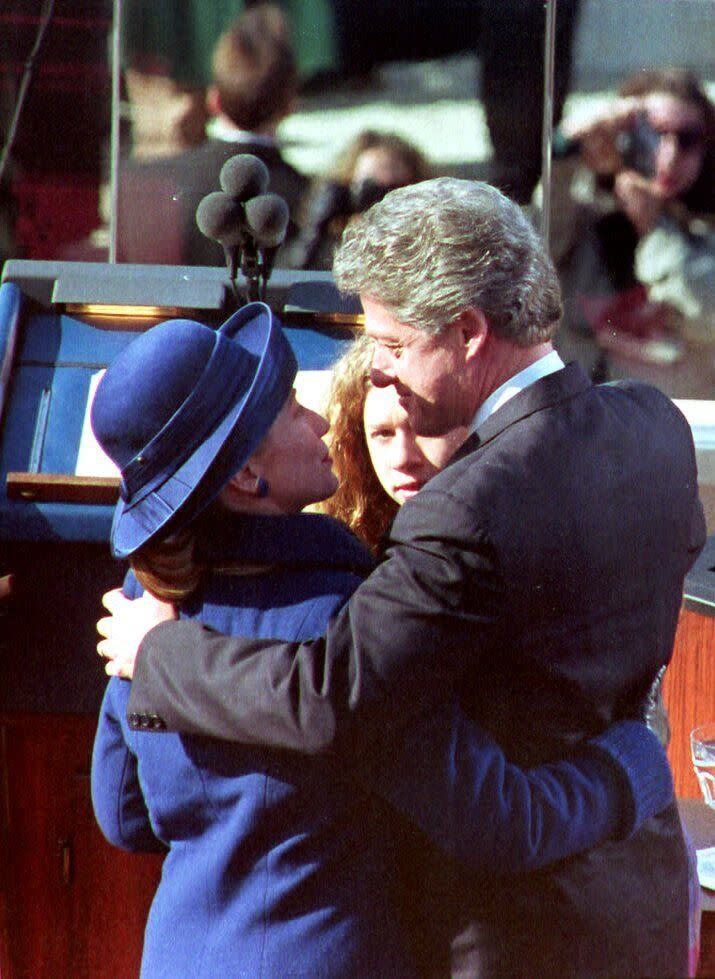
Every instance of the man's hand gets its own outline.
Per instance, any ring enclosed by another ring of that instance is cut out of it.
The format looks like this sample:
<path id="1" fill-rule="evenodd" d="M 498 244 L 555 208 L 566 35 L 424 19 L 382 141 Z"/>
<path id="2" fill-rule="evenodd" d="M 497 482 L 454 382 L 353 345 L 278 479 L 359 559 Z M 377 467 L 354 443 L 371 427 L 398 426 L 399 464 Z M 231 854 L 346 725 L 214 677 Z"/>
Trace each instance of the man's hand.
<path id="1" fill-rule="evenodd" d="M 618 137 L 632 127 L 642 107 L 642 101 L 636 98 L 621 98 L 605 109 L 600 109 L 594 117 L 575 125 L 564 124 L 561 128 L 565 135 L 577 141 L 580 147 L 581 158 L 586 166 L 598 175 L 612 175 L 618 173 L 624 165 L 618 146 Z"/>
<path id="2" fill-rule="evenodd" d="M 100 619 L 97 624 L 97 631 L 105 638 L 99 641 L 97 647 L 98 654 L 108 660 L 104 671 L 109 675 L 132 679 L 136 656 L 141 642 L 151 629 L 162 622 L 178 618 L 174 606 L 160 601 L 146 592 L 138 599 L 132 600 L 125 597 L 119 588 L 103 594 L 102 603 L 111 615 Z"/>
<path id="3" fill-rule="evenodd" d="M 620 206 L 632 223 L 641 237 L 651 231 L 657 222 L 663 210 L 663 200 L 654 192 L 648 179 L 633 171 L 625 170 L 616 176 L 614 187 L 614 194 Z"/>

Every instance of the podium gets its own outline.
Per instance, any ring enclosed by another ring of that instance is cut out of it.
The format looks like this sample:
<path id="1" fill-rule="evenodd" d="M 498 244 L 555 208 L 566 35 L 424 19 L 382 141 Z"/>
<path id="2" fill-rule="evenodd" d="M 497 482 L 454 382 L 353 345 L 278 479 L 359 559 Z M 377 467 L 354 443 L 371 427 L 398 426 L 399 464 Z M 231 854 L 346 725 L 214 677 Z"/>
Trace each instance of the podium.
<path id="1" fill-rule="evenodd" d="M 672 769 L 677 797 L 681 799 L 701 799 L 702 795 L 692 765 L 689 740 L 689 733 L 693 728 L 715 719 L 715 536 L 711 536 L 686 580 L 683 606 L 681 610 L 672 660 L 666 672 L 663 685 L 663 697 L 670 721 L 671 739 L 668 751 Z"/>

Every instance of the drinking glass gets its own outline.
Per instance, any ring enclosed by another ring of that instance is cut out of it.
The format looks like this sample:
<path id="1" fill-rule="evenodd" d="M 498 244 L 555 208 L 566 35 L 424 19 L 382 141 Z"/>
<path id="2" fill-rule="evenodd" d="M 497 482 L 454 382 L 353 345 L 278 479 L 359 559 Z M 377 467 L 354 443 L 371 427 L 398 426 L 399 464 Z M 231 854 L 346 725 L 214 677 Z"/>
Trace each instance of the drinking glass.
<path id="1" fill-rule="evenodd" d="M 694 767 L 706 804 L 710 807 L 715 809 L 715 722 L 710 722 L 694 729 L 690 735 L 691 751 Z"/>

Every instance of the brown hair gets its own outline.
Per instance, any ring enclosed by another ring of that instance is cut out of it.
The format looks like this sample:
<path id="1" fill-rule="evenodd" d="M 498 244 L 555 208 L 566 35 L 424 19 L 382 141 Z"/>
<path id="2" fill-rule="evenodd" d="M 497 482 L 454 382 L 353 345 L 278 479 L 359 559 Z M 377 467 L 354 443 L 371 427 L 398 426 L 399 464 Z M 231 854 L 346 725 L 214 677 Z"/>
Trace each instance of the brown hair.
<path id="1" fill-rule="evenodd" d="M 213 78 L 219 94 L 222 110 L 240 129 L 256 131 L 269 122 L 280 119 L 289 112 L 297 91 L 297 65 L 291 41 L 288 23 L 282 10 L 276 4 L 260 3 L 245 10 L 219 40 L 213 55 Z"/>
<path id="2" fill-rule="evenodd" d="M 327 414 L 330 425 L 329 439 L 335 472 L 339 480 L 339 488 L 331 498 L 319 506 L 320 511 L 343 521 L 373 552 L 377 552 L 399 506 L 390 498 L 382 487 L 374 471 L 368 450 L 364 427 L 363 414 L 366 395 L 369 388 L 369 375 L 372 352 L 372 342 L 362 335 L 338 362 L 334 369 Z"/>
<path id="3" fill-rule="evenodd" d="M 399 159 L 411 176 L 409 182 L 416 182 L 430 178 L 433 174 L 431 167 L 423 153 L 415 146 L 397 134 L 381 132 L 369 129 L 358 134 L 342 152 L 331 174 L 331 178 L 347 184 L 351 182 L 358 159 L 364 152 L 374 149 L 383 149 Z"/>
<path id="4" fill-rule="evenodd" d="M 206 569 L 197 562 L 195 555 L 196 529 L 194 521 L 189 526 L 165 537 L 150 541 L 130 556 L 129 563 L 137 579 L 144 589 L 162 601 L 179 604 L 188 598 L 198 587 Z"/>
<path id="5" fill-rule="evenodd" d="M 303 223 L 310 225 L 315 201 L 321 202 L 321 190 L 326 182 L 339 184 L 350 187 L 358 160 L 364 152 L 374 149 L 384 149 L 398 159 L 410 175 L 408 183 L 415 183 L 432 177 L 432 168 L 420 150 L 403 138 L 393 133 L 385 133 L 369 129 L 361 132 L 351 140 L 338 157 L 336 162 L 325 178 L 320 179 L 315 182 L 303 205 Z M 338 213 L 331 219 L 328 226 L 331 238 L 338 241 L 351 217 L 350 213 Z M 327 257 L 321 260 L 328 269 L 331 264 Z"/>
<path id="6" fill-rule="evenodd" d="M 631 76 L 623 82 L 619 89 L 619 94 L 624 97 L 644 96 L 655 93 L 672 95 L 676 98 L 697 108 L 703 116 L 705 145 L 705 153 L 700 174 L 692 187 L 688 189 L 682 197 L 683 202 L 693 211 L 711 212 L 715 210 L 715 107 L 696 76 L 687 69 L 671 67 L 663 69 L 646 70 Z"/>

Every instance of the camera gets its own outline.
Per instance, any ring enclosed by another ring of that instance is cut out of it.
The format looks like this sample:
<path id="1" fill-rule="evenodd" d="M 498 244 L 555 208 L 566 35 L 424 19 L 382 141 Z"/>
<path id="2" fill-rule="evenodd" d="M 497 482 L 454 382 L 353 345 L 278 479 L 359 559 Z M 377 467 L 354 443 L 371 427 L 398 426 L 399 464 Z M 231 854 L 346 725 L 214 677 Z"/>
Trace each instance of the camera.
<path id="1" fill-rule="evenodd" d="M 655 159 L 660 136 L 649 123 L 645 114 L 639 114 L 631 128 L 619 136 L 616 144 L 625 167 L 633 170 L 645 177 L 653 177 L 655 173 Z"/>

